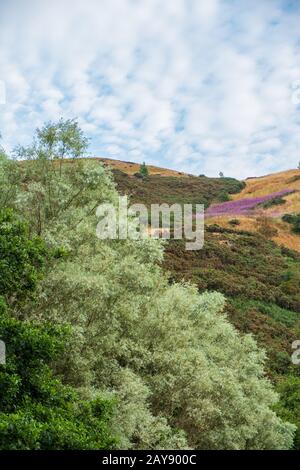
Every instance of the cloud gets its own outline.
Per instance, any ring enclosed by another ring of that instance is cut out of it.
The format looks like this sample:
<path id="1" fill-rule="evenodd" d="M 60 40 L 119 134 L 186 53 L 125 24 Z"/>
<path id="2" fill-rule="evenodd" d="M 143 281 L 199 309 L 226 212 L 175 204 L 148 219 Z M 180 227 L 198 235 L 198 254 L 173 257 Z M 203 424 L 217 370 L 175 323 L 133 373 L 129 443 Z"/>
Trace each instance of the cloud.
<path id="1" fill-rule="evenodd" d="M 298 84 L 300 79 L 300 34 L 299 30 L 300 8 L 298 2 L 258 0 L 173 0 L 167 3 L 156 0 L 38 0 L 12 0 L 8 2 L 0 0 L 0 78 L 6 85 L 6 105 L 0 105 L 0 127 L 4 143 L 8 149 L 19 143 L 28 144 L 35 128 L 47 120 L 55 120 L 61 117 L 77 117 L 82 127 L 91 139 L 91 154 L 151 163 L 197 174 L 217 175 L 219 171 L 238 177 L 258 175 L 296 166 L 299 160 L 300 113 Z"/>

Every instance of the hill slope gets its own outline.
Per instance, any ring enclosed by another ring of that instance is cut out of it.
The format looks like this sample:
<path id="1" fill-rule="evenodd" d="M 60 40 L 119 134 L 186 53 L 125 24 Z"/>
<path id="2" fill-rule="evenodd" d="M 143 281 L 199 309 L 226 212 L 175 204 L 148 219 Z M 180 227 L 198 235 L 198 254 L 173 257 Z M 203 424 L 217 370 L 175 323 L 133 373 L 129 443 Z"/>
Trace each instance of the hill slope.
<path id="1" fill-rule="evenodd" d="M 280 199 L 277 204 L 258 205 L 246 213 L 242 213 L 238 210 L 234 211 L 230 211 L 226 215 L 226 207 L 222 207 L 224 213 L 220 214 L 220 207 L 216 207 L 217 216 L 208 217 L 207 224 L 213 224 L 217 223 L 223 227 L 231 227 L 229 222 L 233 217 L 237 217 L 239 221 L 239 229 L 257 232 L 257 218 L 263 216 L 268 218 L 270 223 L 275 230 L 274 235 L 272 239 L 278 244 L 300 252 L 300 236 L 293 233 L 289 224 L 282 221 L 282 215 L 288 214 L 300 213 L 300 170 L 290 170 L 288 171 L 257 178 L 250 178 L 245 181 L 246 187 L 239 193 L 234 195 L 232 199 L 241 205 L 250 199 L 254 201 L 258 198 L 271 200 L 273 194 L 275 200 L 277 194 L 281 194 Z M 214 211 L 211 209 L 212 216 Z"/>
<path id="2" fill-rule="evenodd" d="M 144 179 L 132 175 L 116 169 L 113 172 L 114 179 L 117 184 L 118 190 L 123 194 L 129 195 L 133 203 L 143 203 L 148 206 L 153 203 L 166 203 L 170 204 L 177 203 L 182 204 L 186 203 L 195 204 L 203 204 L 206 208 L 213 202 L 219 202 L 229 197 L 229 194 L 234 194 L 240 191 L 245 184 L 233 178 L 214 178 L 190 176 L 184 177 L 171 176 L 167 175 L 163 176 L 158 174 L 150 174 L 148 178 Z"/>
<path id="3" fill-rule="evenodd" d="M 96 158 L 104 164 L 104 166 L 108 167 L 113 170 L 119 170 L 129 175 L 133 175 L 138 172 L 140 168 L 140 164 L 107 158 L 96 157 Z M 147 166 L 150 175 L 168 176 L 181 177 L 189 177 L 189 175 L 185 173 L 176 171 L 176 170 L 162 168 L 151 165 Z"/>
<path id="4" fill-rule="evenodd" d="M 170 279 L 191 281 L 197 285 L 200 291 L 215 290 L 224 293 L 228 300 L 227 312 L 232 323 L 241 331 L 253 333 L 261 346 L 267 349 L 269 358 L 268 369 L 272 376 L 289 373 L 298 374 L 297 367 L 291 365 L 290 359 L 292 342 L 297 336 L 300 325 L 300 256 L 286 247 L 297 248 L 298 244 L 300 249 L 300 237 L 291 233 L 289 225 L 281 221 L 279 216 L 270 216 L 272 223 L 281 228 L 278 236 L 273 239 L 286 248 L 277 246 L 274 242 L 256 234 L 256 218 L 262 214 L 270 214 L 270 209 L 261 207 L 251 215 L 238 215 L 240 225 L 234 227 L 228 223 L 235 216 L 208 217 L 204 248 L 199 251 L 186 252 L 183 241 L 170 240 L 166 248 L 166 254 L 163 267 L 170 272 Z M 145 180 L 138 178 L 119 170 L 112 170 L 119 191 L 130 195 L 133 202 L 142 202 L 148 205 L 152 203 L 204 203 L 206 207 L 216 204 L 223 207 L 230 203 L 221 201 L 231 192 L 230 199 L 238 201 L 272 195 L 274 193 L 285 193 L 282 197 L 288 201 L 284 206 L 283 212 L 296 210 L 299 196 L 297 192 L 287 194 L 287 190 L 294 191 L 300 189 L 299 171 L 295 170 L 265 177 L 246 180 L 245 184 L 230 178 L 218 178 L 196 177 L 179 178 L 168 176 L 151 175 Z"/>

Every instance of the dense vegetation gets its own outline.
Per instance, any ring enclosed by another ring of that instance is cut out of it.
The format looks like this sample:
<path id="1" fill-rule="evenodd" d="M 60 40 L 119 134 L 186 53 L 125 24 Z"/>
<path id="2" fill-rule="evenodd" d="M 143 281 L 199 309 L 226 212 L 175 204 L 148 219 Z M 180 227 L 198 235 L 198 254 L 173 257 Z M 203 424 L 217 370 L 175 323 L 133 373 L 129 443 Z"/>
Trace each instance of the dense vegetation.
<path id="1" fill-rule="evenodd" d="M 297 400 L 299 367 L 291 362 L 292 342 L 299 337 L 300 327 L 300 254 L 279 246 L 268 240 L 269 235 L 274 236 L 273 226 L 269 224 L 269 219 L 261 217 L 257 222 L 257 229 L 261 236 L 253 233 L 227 229 L 216 226 L 208 226 L 205 235 L 205 244 L 203 250 L 187 252 L 185 248 L 185 241 L 171 240 L 166 247 L 163 268 L 170 273 L 170 281 L 186 280 L 195 284 L 200 292 L 211 291 L 221 291 L 226 297 L 226 312 L 231 323 L 241 332 L 253 334 L 260 346 L 267 351 L 266 369 L 273 382 L 277 384 L 280 394 L 287 388 L 289 383 L 293 383 L 296 390 L 292 393 L 290 400 L 283 398 L 277 408 L 283 417 L 298 425 L 297 436 L 299 432 L 299 424 L 298 412 L 294 412 L 299 405 Z M 183 202 L 191 202 L 191 195 L 185 182 L 176 183 L 176 178 L 164 181 L 164 177 L 157 176 L 148 182 L 147 187 L 136 182 L 133 178 L 127 177 L 127 186 L 124 182 L 127 176 L 114 173 L 119 188 L 126 192 L 130 186 L 134 201 L 137 196 L 149 198 L 150 202 L 157 202 L 156 187 L 168 187 L 168 196 L 163 192 L 162 199 L 173 203 L 177 197 Z M 276 196 L 263 202 L 268 208 L 281 203 L 281 196 Z M 298 222 L 297 215 L 286 214 L 282 219 L 296 227 Z M 203 190 L 208 191 L 210 201 L 216 201 L 216 193 L 204 185 L 199 191 L 200 196 Z M 239 219 L 231 219 L 230 225 L 239 226 Z M 211 179 L 201 179 L 201 186 L 205 182 L 211 185 Z M 299 436 L 294 443 L 299 449 Z M 178 184 L 184 191 L 178 192 Z"/>
<path id="2" fill-rule="evenodd" d="M 266 356 L 250 335 L 239 333 L 224 315 L 225 299 L 221 293 L 204 291 L 200 296 L 198 277 L 196 286 L 171 279 L 162 271 L 163 247 L 158 240 L 101 240 L 96 238 L 96 207 L 103 202 L 116 203 L 118 195 L 110 175 L 98 162 L 71 159 L 63 162 L 61 153 L 79 155 L 86 145 L 76 121 L 61 122 L 57 125 L 49 124 L 38 131 L 33 147 L 18 149 L 17 154 L 29 160 L 21 164 L 1 158 L 0 183 L 4 196 L 1 203 L 4 218 L 1 227 L 2 271 L 4 278 L 0 337 L 7 345 L 7 364 L 1 367 L 1 390 L 3 406 L 0 416 L 1 448 L 95 448 L 112 447 L 142 449 L 286 449 L 292 446 L 294 429 L 279 408 L 282 419 L 273 411 L 279 398 L 264 371 Z M 224 178 L 214 181 L 200 177 L 211 190 L 205 196 L 207 203 L 224 190 Z M 167 180 L 161 183 L 167 198 L 175 199 Z M 195 185 L 188 202 L 199 202 Z M 138 184 L 149 185 L 152 177 L 134 180 Z M 179 181 L 179 192 L 185 202 L 183 187 L 186 183 Z M 22 264 L 18 267 L 16 279 L 11 275 L 19 259 Z M 292 294 L 291 301 L 297 303 L 297 295 Z M 215 289 L 210 284 L 200 289 Z"/>
<path id="3" fill-rule="evenodd" d="M 258 208 L 260 205 L 263 209 L 267 209 L 275 206 L 282 205 L 286 203 L 286 200 L 281 197 L 275 197 L 271 199 L 258 205 Z"/>
<path id="4" fill-rule="evenodd" d="M 282 218 L 283 221 L 288 223 L 291 224 L 292 228 L 292 231 L 297 234 L 300 234 L 300 214 L 285 214 Z"/>
<path id="5" fill-rule="evenodd" d="M 203 249 L 198 251 L 184 252 L 184 241 L 171 240 L 166 250 L 164 265 L 172 274 L 173 278 L 177 280 L 184 278 L 191 281 L 197 285 L 199 291 L 216 290 L 225 294 L 230 306 L 229 311 L 231 319 L 240 330 L 256 333 L 259 341 L 267 348 L 272 357 L 268 368 L 275 370 L 277 366 L 274 355 L 278 352 L 285 352 L 289 363 L 292 339 L 294 335 L 290 329 L 300 327 L 300 294 L 299 290 L 300 274 L 300 257 L 297 253 L 277 247 L 274 243 L 257 234 L 221 228 L 217 226 L 209 226 L 205 235 L 205 244 Z M 278 331 L 277 335 L 271 334 L 268 339 L 267 330 L 270 325 Z M 286 347 L 278 349 L 278 343 Z"/>
<path id="6" fill-rule="evenodd" d="M 113 170 L 113 176 L 120 193 L 130 195 L 132 202 L 143 203 L 148 207 L 152 204 L 159 203 L 202 204 L 206 207 L 213 202 L 228 200 L 228 194 L 234 194 L 240 191 L 244 187 L 244 183 L 232 178 L 210 178 L 203 176 L 196 177 L 196 176 L 183 177 L 150 175 L 143 179 L 133 176 L 128 175 L 119 170 Z"/>
<path id="7" fill-rule="evenodd" d="M 50 365 L 62 351 L 67 331 L 50 324 L 40 325 L 34 322 L 24 322 L 15 317 L 17 311 L 19 316 L 26 297 L 32 296 L 39 274 L 40 269 L 46 258 L 46 247 L 42 240 L 36 237 L 30 238 L 28 227 L 15 216 L 11 210 L 1 210 L 0 215 L 0 337 L 6 344 L 6 364 L 0 366 L 0 449 L 95 449 L 112 447 L 114 442 L 107 424 L 111 413 L 112 401 L 99 396 L 91 400 L 85 400 L 79 397 L 77 391 L 72 387 L 63 385 L 60 380 L 54 377 Z"/>

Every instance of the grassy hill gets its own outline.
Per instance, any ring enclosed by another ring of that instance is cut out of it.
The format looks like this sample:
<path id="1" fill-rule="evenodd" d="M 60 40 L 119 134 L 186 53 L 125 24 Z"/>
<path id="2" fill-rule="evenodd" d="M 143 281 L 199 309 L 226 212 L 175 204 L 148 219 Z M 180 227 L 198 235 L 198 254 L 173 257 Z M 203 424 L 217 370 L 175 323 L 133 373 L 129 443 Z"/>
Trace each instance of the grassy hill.
<path id="1" fill-rule="evenodd" d="M 257 178 L 250 178 L 245 181 L 245 188 L 239 193 L 234 195 L 232 199 L 236 201 L 242 201 L 249 198 L 257 198 L 264 197 L 279 192 L 287 192 L 282 198 L 281 204 L 269 204 L 269 206 L 258 206 L 256 210 L 251 213 L 244 215 L 238 214 L 239 225 L 239 229 L 255 232 L 257 229 L 257 217 L 262 215 L 267 217 L 277 233 L 272 238 L 278 244 L 300 252 L 300 236 L 293 233 L 289 224 L 282 221 L 282 215 L 287 214 L 300 213 L 300 170 L 290 170 Z M 230 227 L 230 220 L 234 217 L 231 213 L 230 215 L 223 215 L 216 217 L 211 217 L 207 222 L 210 224 L 218 224 L 224 227 Z"/>
<path id="2" fill-rule="evenodd" d="M 299 374 L 298 369 L 290 363 L 291 345 L 300 330 L 300 255 L 288 247 L 295 248 L 300 241 L 300 237 L 291 233 L 289 225 L 281 221 L 280 215 L 271 217 L 271 209 L 261 207 L 252 215 L 238 216 L 239 226 L 231 225 L 233 216 L 209 217 L 206 222 L 205 244 L 203 250 L 186 252 L 184 241 L 169 240 L 163 265 L 170 274 L 170 281 L 183 279 L 195 283 L 200 291 L 215 290 L 224 293 L 227 299 L 227 313 L 232 323 L 241 331 L 253 333 L 258 341 L 267 351 L 269 359 L 267 365 L 270 375 L 275 376 L 288 373 Z M 142 179 L 115 167 L 113 173 L 118 189 L 121 193 L 130 195 L 133 202 L 142 202 L 148 205 L 152 203 L 204 203 L 206 208 L 214 204 L 228 204 L 225 199 L 240 200 L 264 196 L 281 191 L 290 190 L 297 191 L 300 187 L 300 172 L 296 170 L 260 178 L 248 179 L 245 183 L 229 178 L 214 178 L 190 176 L 182 178 L 152 174 L 146 179 Z M 257 234 L 256 218 L 267 213 L 274 224 L 281 229 L 273 241 Z M 294 192 L 283 196 L 288 202 L 279 208 L 284 212 L 297 210 L 298 192 Z"/>
<path id="3" fill-rule="evenodd" d="M 241 182 L 232 178 L 210 178 L 203 176 L 199 177 L 193 176 L 182 177 L 170 176 L 161 176 L 157 174 L 150 174 L 148 178 L 142 179 L 136 176 L 126 174 L 126 173 L 117 169 L 113 170 L 114 179 L 117 184 L 117 189 L 123 194 L 128 194 L 131 198 L 132 202 L 144 203 L 148 206 L 153 203 L 169 203 L 167 204 L 179 203 L 204 204 L 206 208 L 213 202 L 219 202 L 229 197 L 228 194 L 234 194 L 241 190 L 245 185 Z"/>
<path id="4" fill-rule="evenodd" d="M 136 163 L 107 158 L 103 158 L 99 157 L 98 160 L 102 162 L 104 166 L 111 168 L 113 170 L 119 170 L 129 175 L 133 175 L 139 171 L 140 165 Z M 150 175 L 168 176 L 183 177 L 188 177 L 189 175 L 185 173 L 176 171 L 176 170 L 161 168 L 149 164 L 148 169 Z"/>

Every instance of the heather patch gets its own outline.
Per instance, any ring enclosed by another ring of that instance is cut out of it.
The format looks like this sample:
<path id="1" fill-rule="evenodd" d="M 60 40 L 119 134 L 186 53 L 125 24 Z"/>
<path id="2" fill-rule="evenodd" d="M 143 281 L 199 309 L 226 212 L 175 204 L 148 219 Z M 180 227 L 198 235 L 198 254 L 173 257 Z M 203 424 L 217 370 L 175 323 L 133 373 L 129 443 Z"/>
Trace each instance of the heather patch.
<path id="1" fill-rule="evenodd" d="M 206 216 L 211 217 L 229 215 L 250 215 L 258 205 L 261 205 L 276 198 L 280 198 L 294 191 L 290 189 L 286 189 L 281 191 L 272 193 L 268 195 L 254 198 L 248 198 L 216 204 L 210 206 L 205 212 Z"/>

